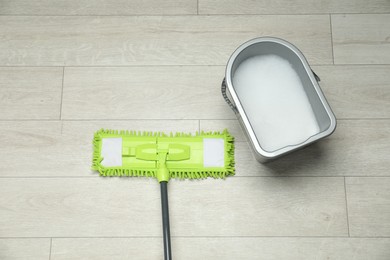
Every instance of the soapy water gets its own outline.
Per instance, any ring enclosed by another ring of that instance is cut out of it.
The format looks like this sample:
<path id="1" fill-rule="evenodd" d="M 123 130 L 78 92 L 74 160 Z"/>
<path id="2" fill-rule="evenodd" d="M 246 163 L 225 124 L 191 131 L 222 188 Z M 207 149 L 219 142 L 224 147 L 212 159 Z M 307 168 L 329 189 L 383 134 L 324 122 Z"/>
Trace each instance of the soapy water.
<path id="1" fill-rule="evenodd" d="M 276 55 L 259 55 L 248 59 L 241 63 L 237 69 L 233 77 L 233 85 L 252 127 L 260 145 L 265 150 L 271 152 L 280 149 L 289 145 L 296 145 L 305 141 L 312 135 L 319 133 L 320 129 L 309 101 L 298 75 L 290 63 L 286 60 Z"/>

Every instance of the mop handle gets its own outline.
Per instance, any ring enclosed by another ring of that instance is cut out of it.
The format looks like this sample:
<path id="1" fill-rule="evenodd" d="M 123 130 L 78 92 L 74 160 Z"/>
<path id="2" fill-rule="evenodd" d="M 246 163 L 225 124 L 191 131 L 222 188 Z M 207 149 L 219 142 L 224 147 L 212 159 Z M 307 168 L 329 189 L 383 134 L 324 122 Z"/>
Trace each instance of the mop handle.
<path id="1" fill-rule="evenodd" d="M 162 181 L 160 182 L 161 192 L 161 200 L 162 212 L 163 230 L 164 250 L 164 259 L 167 260 L 172 260 L 171 249 L 170 233 L 169 216 L 168 197 L 167 186 L 168 182 L 166 181 Z"/>

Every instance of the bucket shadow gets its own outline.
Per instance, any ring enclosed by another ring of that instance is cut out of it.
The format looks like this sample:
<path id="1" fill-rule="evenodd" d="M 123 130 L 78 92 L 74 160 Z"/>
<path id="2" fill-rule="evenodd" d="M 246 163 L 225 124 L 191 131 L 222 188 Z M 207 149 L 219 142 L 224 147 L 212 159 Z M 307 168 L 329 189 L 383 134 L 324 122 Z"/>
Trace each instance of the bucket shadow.
<path id="1" fill-rule="evenodd" d="M 291 153 L 272 161 L 263 164 L 264 169 L 269 173 L 274 176 L 317 176 L 319 175 L 324 176 L 321 173 L 321 165 L 325 164 L 327 160 L 329 151 L 327 151 L 325 147 L 320 144 L 322 143 L 315 143 L 311 145 L 302 149 Z"/>

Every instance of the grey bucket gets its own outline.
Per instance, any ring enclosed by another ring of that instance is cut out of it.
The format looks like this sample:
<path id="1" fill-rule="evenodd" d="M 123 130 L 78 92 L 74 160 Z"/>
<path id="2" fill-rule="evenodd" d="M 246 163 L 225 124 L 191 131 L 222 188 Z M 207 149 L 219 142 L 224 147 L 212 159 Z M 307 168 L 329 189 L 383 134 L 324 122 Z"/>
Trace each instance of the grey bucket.
<path id="1" fill-rule="evenodd" d="M 320 79 L 311 69 L 303 54 L 292 44 L 282 39 L 271 37 L 259 37 L 251 40 L 243 44 L 234 51 L 227 63 L 225 77 L 222 83 L 222 94 L 228 104 L 234 111 L 251 146 L 255 156 L 259 162 L 265 162 L 269 161 L 306 146 L 330 135 L 335 131 L 336 125 L 336 119 L 318 83 Z M 262 148 L 262 145 L 257 137 L 251 124 L 251 120 L 245 112 L 245 104 L 242 104 L 233 84 L 233 78 L 236 71 L 240 64 L 249 58 L 260 55 L 270 55 L 268 54 L 276 55 L 288 61 L 299 77 L 303 88 L 315 116 L 315 120 L 319 127 L 318 133 L 308 136 L 304 142 L 298 143 L 293 143 L 272 151 L 268 151 Z"/>

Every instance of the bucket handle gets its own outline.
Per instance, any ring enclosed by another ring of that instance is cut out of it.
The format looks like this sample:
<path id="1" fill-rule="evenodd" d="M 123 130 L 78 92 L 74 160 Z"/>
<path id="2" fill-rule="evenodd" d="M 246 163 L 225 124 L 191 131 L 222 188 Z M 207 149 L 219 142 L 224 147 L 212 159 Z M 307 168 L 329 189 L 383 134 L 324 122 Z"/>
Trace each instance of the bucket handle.
<path id="1" fill-rule="evenodd" d="M 226 78 L 224 78 L 221 85 L 221 89 L 222 95 L 226 102 L 236 115 L 238 113 L 238 109 L 237 108 L 230 100 L 227 95 L 226 90 Z"/>
<path id="2" fill-rule="evenodd" d="M 312 70 L 311 70 L 317 82 L 320 82 L 321 81 L 319 76 Z"/>
<path id="3" fill-rule="evenodd" d="M 222 95 L 226 102 L 229 106 L 234 112 L 236 114 L 238 113 L 238 109 L 237 108 L 228 97 L 226 91 L 227 86 L 226 85 L 226 78 L 224 78 L 221 85 L 221 89 Z M 311 70 L 317 82 L 320 82 L 320 77 L 312 70 Z"/>

